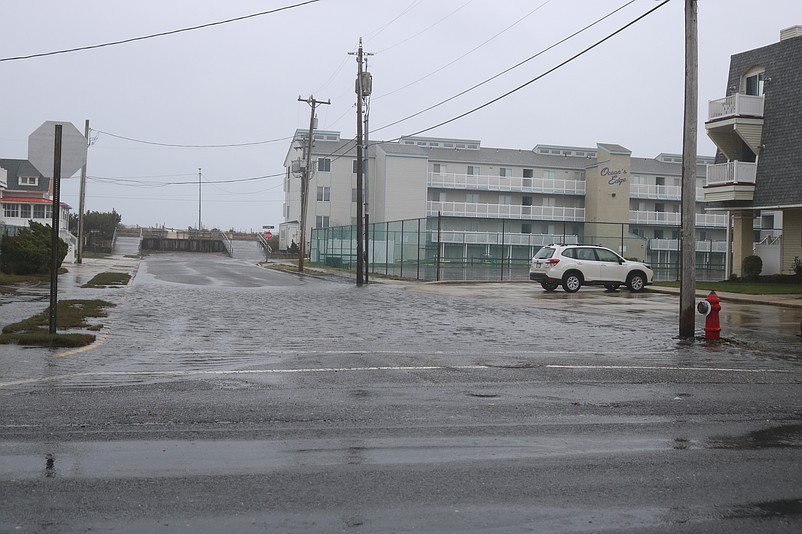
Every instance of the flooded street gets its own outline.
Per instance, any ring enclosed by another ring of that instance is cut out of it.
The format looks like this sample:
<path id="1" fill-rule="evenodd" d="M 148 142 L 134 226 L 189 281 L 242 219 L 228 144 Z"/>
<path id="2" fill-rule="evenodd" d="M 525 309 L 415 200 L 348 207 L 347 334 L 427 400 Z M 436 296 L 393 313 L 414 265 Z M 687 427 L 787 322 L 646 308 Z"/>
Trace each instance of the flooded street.
<path id="1" fill-rule="evenodd" d="M 383 280 L 358 289 L 350 279 L 293 274 L 256 266 L 265 259 L 254 243 L 236 242 L 234 258 L 210 254 L 151 254 L 140 261 L 126 253 L 72 267 L 60 280 L 60 298 L 101 298 L 114 303 L 94 346 L 68 351 L 0 345 L 0 531 L 253 531 L 307 532 L 454 531 L 666 532 L 694 530 L 712 532 L 794 532 L 802 528 L 802 385 L 801 308 L 722 303 L 722 343 L 677 340 L 678 297 L 654 292 L 634 294 L 582 288 L 577 294 L 547 293 L 532 284 L 435 285 Z M 47 289 L 29 288 L 0 300 L 0 321 L 4 326 L 47 307 Z M 124 270 L 137 275 L 126 288 L 82 289 L 79 285 L 103 270 Z"/>

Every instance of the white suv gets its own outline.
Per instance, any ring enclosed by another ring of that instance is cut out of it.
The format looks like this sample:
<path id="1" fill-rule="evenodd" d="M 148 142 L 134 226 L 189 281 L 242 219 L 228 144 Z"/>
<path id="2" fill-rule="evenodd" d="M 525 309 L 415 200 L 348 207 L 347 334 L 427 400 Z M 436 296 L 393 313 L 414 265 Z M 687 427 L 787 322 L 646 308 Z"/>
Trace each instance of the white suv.
<path id="1" fill-rule="evenodd" d="M 554 291 L 560 284 L 567 293 L 577 292 L 582 285 L 602 285 L 611 292 L 624 283 L 632 292 L 639 292 L 653 282 L 653 272 L 649 265 L 639 262 L 626 260 L 611 250 L 602 246 L 573 244 L 569 245 L 551 244 L 541 248 L 531 260 L 529 272 L 530 280 L 539 281 L 545 290 Z"/>

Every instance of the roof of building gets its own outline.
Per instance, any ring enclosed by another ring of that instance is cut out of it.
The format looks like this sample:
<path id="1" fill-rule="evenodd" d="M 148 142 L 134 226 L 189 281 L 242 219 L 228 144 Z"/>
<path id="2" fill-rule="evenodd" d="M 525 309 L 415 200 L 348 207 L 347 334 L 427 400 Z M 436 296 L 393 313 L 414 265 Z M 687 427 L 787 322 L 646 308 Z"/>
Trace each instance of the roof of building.
<path id="1" fill-rule="evenodd" d="M 764 121 L 762 137 L 762 149 L 759 154 L 755 189 L 752 205 L 755 209 L 798 205 L 802 203 L 802 108 L 800 93 L 802 85 L 802 37 L 796 36 L 753 50 L 733 55 L 730 64 L 728 87 L 740 87 L 741 76 L 753 67 L 760 65 L 764 66 Z"/>
<path id="2" fill-rule="evenodd" d="M 25 186 L 24 191 L 49 191 L 49 179 L 45 178 L 28 160 L 14 159 L 0 159 L 0 167 L 4 168 L 7 172 L 7 190 L 14 190 L 19 189 L 18 180 L 20 176 L 27 177 L 38 177 L 38 182 L 36 186 Z"/>

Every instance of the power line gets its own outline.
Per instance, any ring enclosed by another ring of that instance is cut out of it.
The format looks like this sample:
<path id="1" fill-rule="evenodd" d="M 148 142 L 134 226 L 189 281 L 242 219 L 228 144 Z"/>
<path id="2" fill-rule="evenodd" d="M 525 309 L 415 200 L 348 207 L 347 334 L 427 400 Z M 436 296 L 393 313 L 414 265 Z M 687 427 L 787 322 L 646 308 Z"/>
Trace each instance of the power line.
<path id="1" fill-rule="evenodd" d="M 543 73 L 511 90 L 485 103 L 448 120 L 439 123 L 435 125 L 418 131 L 406 136 L 416 136 L 458 120 L 493 104 L 515 93 L 548 75 L 585 54 L 641 20 L 666 4 L 672 0 L 664 0 L 659 5 L 646 12 L 617 30 L 561 63 Z"/>
<path id="2" fill-rule="evenodd" d="M 413 81 L 401 87 L 389 92 L 372 98 L 377 100 L 396 93 L 420 82 L 438 73 L 474 52 L 514 27 L 553 0 L 545 0 L 545 1 L 522 17 L 517 20 L 513 23 L 480 44 L 448 63 L 424 76 Z"/>
<path id="3" fill-rule="evenodd" d="M 102 182 L 116 183 L 120 185 L 128 185 L 158 187 L 177 185 L 197 185 L 197 180 L 187 181 L 159 182 L 148 182 L 143 180 L 139 180 L 127 178 L 103 177 L 99 176 L 88 176 L 91 180 Z M 285 172 L 231 180 L 204 180 L 203 184 L 228 184 L 249 182 L 285 176 Z"/>
<path id="4" fill-rule="evenodd" d="M 320 1 L 321 0 L 307 0 L 303 2 L 270 10 L 224 20 L 173 30 L 142 36 L 104 43 L 54 51 L 12 57 L 0 58 L 0 62 L 4 62 L 30 59 L 87 50 L 95 49 L 129 43 L 139 41 L 196 30 L 235 22 L 270 14 L 299 7 Z"/>
<path id="5" fill-rule="evenodd" d="M 415 117 L 438 107 L 474 90 L 507 73 L 523 65 L 565 42 L 601 22 L 621 10 L 635 2 L 637 0 L 630 0 L 630 1 L 611 12 L 588 25 L 524 60 L 471 87 L 429 107 L 403 118 L 378 128 L 373 129 L 373 133 L 395 125 Z"/>
<path id="6" fill-rule="evenodd" d="M 240 143 L 220 144 L 197 145 L 187 144 L 176 144 L 142 140 L 93 129 L 94 132 L 116 138 L 138 143 L 165 147 L 186 148 L 225 148 L 251 146 L 267 144 L 290 140 L 292 136 L 261 141 Z"/>
<path id="7" fill-rule="evenodd" d="M 387 47 L 377 52 L 380 54 L 386 51 L 401 45 L 424 33 L 433 27 L 439 24 L 443 21 L 449 18 L 456 13 L 474 1 L 475 0 L 469 0 L 457 8 L 420 31 L 401 41 Z"/>

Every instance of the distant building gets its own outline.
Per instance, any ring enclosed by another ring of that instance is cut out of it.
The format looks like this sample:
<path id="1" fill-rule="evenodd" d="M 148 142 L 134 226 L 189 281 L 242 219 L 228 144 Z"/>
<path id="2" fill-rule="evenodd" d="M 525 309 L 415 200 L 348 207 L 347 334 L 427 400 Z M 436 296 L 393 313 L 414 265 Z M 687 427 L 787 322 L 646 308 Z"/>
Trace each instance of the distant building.
<path id="1" fill-rule="evenodd" d="M 49 226 L 52 222 L 52 188 L 51 179 L 42 176 L 28 160 L 10 159 L 0 159 L 0 226 L 6 226 L 5 231 L 14 231 L 18 228 L 28 228 L 30 219 Z M 77 239 L 69 231 L 69 220 L 70 206 L 62 202 L 59 217 L 59 236 L 68 243 L 69 249 L 65 261 L 75 261 L 77 249 Z"/>
<path id="2" fill-rule="evenodd" d="M 780 42 L 731 56 L 726 97 L 709 103 L 709 117 L 705 124 L 708 135 L 718 148 L 715 165 L 709 168 L 704 193 L 707 210 L 732 214 L 734 222 L 733 239 L 733 271 L 740 275 L 742 258 L 757 252 L 764 261 L 763 273 L 792 273 L 795 258 L 802 258 L 802 97 L 802 25 L 781 31 Z"/>
<path id="3" fill-rule="evenodd" d="M 406 137 L 396 142 L 382 142 L 371 146 L 368 159 L 366 202 L 371 223 L 442 215 L 446 242 L 451 231 L 461 235 L 447 246 L 456 255 L 479 257 L 488 254 L 497 242 L 494 233 L 502 221 L 510 250 L 506 257 L 525 259 L 545 243 L 586 240 L 613 246 L 624 255 L 670 266 L 679 264 L 682 155 L 664 153 L 652 158 L 633 157 L 628 149 L 618 145 L 601 143 L 594 147 L 539 145 L 530 150 L 482 147 L 480 140 Z M 339 131 L 316 131 L 312 153 L 313 170 L 309 192 L 307 236 L 312 228 L 349 225 L 356 223 L 356 159 L 352 141 L 340 139 Z M 697 158 L 696 216 L 698 260 L 716 264 L 723 278 L 726 247 L 727 221 L 726 213 L 706 213 L 702 202 L 707 164 L 715 162 L 712 156 Z M 284 217 L 286 226 L 295 226 L 300 218 L 300 180 L 296 172 L 303 163 L 303 148 L 306 131 L 298 130 L 286 158 Z M 473 234 L 466 244 L 465 234 Z"/>

